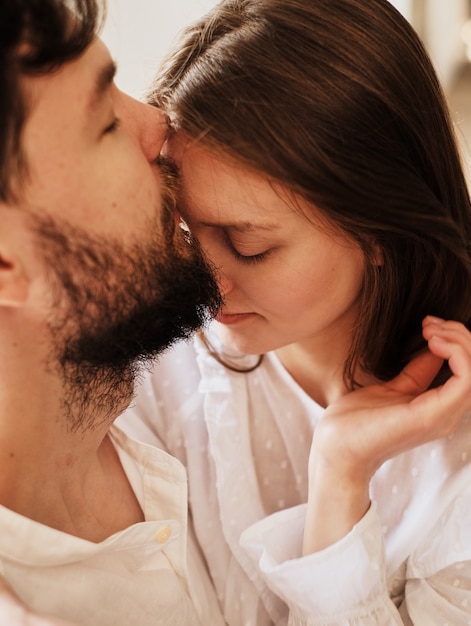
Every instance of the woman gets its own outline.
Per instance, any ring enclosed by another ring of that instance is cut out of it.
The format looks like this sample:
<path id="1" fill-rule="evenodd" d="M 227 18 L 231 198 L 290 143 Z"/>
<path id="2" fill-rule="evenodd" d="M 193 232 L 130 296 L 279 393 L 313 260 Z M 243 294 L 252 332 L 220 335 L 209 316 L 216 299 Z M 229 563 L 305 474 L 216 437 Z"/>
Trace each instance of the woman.
<path id="1" fill-rule="evenodd" d="M 179 407 L 180 420 L 157 426 L 188 466 L 191 504 L 196 531 L 230 625 L 285 623 L 289 606 L 291 624 L 462 624 L 471 622 L 471 425 L 465 412 L 471 408 L 471 339 L 466 327 L 471 321 L 471 206 L 447 110 L 433 69 L 414 31 L 395 9 L 384 0 L 223 0 L 211 13 L 187 30 L 152 91 L 151 101 L 167 110 L 173 131 L 167 151 L 181 169 L 183 182 L 180 208 L 183 228 L 198 239 L 216 269 L 225 304 L 209 333 L 197 340 L 206 414 L 200 419 L 191 380 Z M 185 358 L 192 359 L 189 346 L 169 356 L 166 375 L 155 376 L 153 384 L 175 404 L 171 377 L 180 388 Z"/>

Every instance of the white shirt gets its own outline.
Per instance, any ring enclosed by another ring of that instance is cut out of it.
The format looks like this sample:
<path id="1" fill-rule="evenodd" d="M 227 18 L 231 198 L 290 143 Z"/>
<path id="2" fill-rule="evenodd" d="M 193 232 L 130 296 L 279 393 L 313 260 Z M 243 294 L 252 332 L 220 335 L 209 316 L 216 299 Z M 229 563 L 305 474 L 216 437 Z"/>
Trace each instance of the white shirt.
<path id="1" fill-rule="evenodd" d="M 114 444 L 144 513 L 145 520 L 113 535 L 100 543 L 94 543 L 59 531 L 26 518 L 4 507 L 0 507 L 0 570 L 24 602 L 33 609 L 63 618 L 84 626 L 175 626 L 192 626 L 223 625 L 219 607 L 187 519 L 187 483 L 185 470 L 180 462 L 155 446 L 159 443 L 155 436 L 147 437 L 148 445 L 135 442 L 114 426 L 111 431 Z"/>
<path id="2" fill-rule="evenodd" d="M 273 353 L 266 355 L 260 367 L 248 374 L 233 373 L 214 360 L 196 338 L 196 351 L 191 344 L 181 344 L 164 356 L 152 375 L 145 378 L 134 409 L 142 419 L 135 422 L 156 432 L 188 467 L 191 511 L 198 539 L 206 558 L 229 626 L 262 626 L 287 624 L 290 608 L 290 623 L 329 626 L 413 624 L 417 626 L 471 625 L 471 422 L 467 415 L 453 437 L 430 443 L 390 460 L 381 467 L 371 482 L 372 508 L 348 536 L 324 551 L 300 558 L 307 483 L 307 463 L 313 430 L 323 411 L 290 377 Z M 232 363 L 251 365 L 254 357 L 233 356 Z"/>

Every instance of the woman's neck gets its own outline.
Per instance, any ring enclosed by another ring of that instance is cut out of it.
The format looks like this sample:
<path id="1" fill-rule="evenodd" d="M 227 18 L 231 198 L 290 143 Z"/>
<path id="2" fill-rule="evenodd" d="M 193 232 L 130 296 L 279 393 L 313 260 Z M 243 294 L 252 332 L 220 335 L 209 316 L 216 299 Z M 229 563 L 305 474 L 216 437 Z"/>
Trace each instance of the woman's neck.
<path id="1" fill-rule="evenodd" d="M 315 351 L 308 341 L 288 345 L 283 347 L 275 352 L 285 368 L 301 388 L 316 402 L 321 406 L 326 407 L 348 391 L 343 378 L 343 366 L 345 358 L 340 358 L 332 351 Z"/>
<path id="2" fill-rule="evenodd" d="M 351 390 L 344 378 L 344 368 L 348 353 L 348 347 L 340 345 L 334 341 L 329 341 L 322 345 L 309 339 L 288 345 L 275 351 L 282 364 L 299 386 L 315 401 L 322 407 L 326 407 Z M 373 376 L 366 374 L 362 371 L 355 371 L 355 380 L 359 385 L 364 386 L 378 382 Z"/>

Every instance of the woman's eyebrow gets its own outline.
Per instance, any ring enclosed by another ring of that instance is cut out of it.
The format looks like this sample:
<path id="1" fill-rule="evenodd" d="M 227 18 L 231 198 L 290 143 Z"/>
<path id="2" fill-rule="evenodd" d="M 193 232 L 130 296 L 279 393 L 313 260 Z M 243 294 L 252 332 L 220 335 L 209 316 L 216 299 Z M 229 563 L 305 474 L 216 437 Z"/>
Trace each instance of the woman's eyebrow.
<path id="1" fill-rule="evenodd" d="M 202 226 L 220 229 L 223 230 L 243 233 L 259 231 L 275 231 L 280 229 L 280 225 L 278 222 L 262 221 L 256 223 L 246 220 L 239 220 L 235 219 L 230 221 L 222 221 L 220 220 L 214 221 L 206 219 L 193 219 L 192 214 L 193 212 L 186 202 L 181 199 L 178 205 L 178 211 L 184 221 L 190 223 L 197 223 Z"/>
<path id="2" fill-rule="evenodd" d="M 266 222 L 256 223 L 245 221 L 219 222 L 214 222 L 202 220 L 198 220 L 199 225 L 216 228 L 229 231 L 233 231 L 241 233 L 253 232 L 261 230 L 264 231 L 272 231 L 280 229 L 280 224 Z"/>

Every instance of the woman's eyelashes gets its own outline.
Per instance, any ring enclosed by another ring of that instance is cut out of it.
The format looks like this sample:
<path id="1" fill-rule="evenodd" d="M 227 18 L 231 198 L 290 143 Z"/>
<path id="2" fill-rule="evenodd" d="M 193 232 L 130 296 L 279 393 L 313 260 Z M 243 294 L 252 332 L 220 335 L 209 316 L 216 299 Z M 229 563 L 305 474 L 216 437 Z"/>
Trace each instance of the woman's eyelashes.
<path id="1" fill-rule="evenodd" d="M 262 250 L 264 251 L 254 254 L 244 254 L 238 250 L 238 249 L 227 232 L 224 232 L 224 236 L 226 245 L 231 254 L 239 261 L 243 263 L 251 264 L 259 262 L 265 260 L 270 252 L 270 249 Z"/>
<path id="2" fill-rule="evenodd" d="M 243 247 L 248 244 L 234 242 L 231 235 L 227 230 L 217 227 L 218 228 L 211 227 L 212 237 L 215 237 L 219 239 L 234 258 L 242 263 L 251 264 L 263 261 L 270 253 L 272 249 L 268 248 L 254 254 L 241 253 L 238 246 Z M 186 240 L 191 241 L 194 235 L 198 241 L 199 239 L 198 235 L 202 233 L 198 231 L 198 227 L 193 224 L 191 226 L 180 214 L 178 224 Z M 204 247 L 209 245 L 206 237 L 200 240 L 200 244 Z M 217 241 L 213 239 L 214 245 Z"/>

